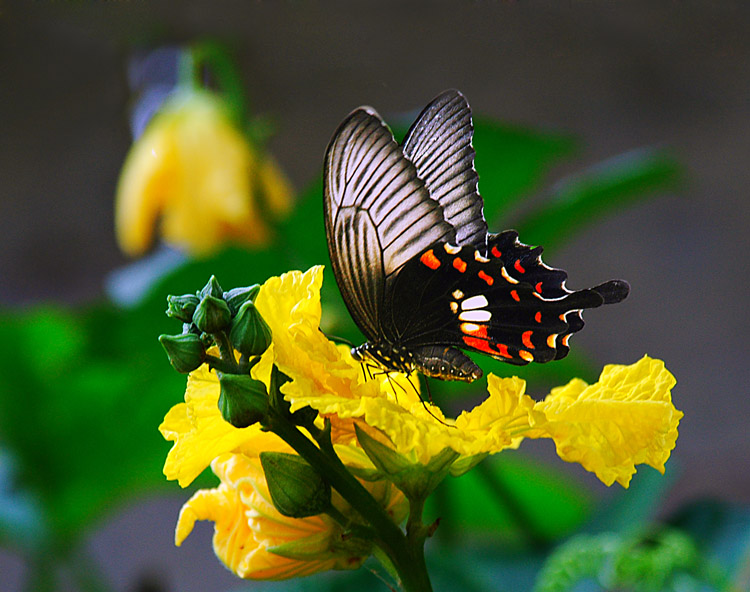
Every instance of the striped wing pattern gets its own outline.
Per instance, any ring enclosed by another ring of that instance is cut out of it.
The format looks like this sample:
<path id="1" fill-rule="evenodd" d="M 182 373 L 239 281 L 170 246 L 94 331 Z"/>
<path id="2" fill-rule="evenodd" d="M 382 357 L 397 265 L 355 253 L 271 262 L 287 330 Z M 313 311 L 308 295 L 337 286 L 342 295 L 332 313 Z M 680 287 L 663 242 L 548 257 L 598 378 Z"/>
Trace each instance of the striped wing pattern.
<path id="1" fill-rule="evenodd" d="M 448 90 L 437 97 L 423 110 L 410 129 L 404 141 L 403 153 L 415 166 L 419 177 L 424 181 L 430 196 L 440 204 L 446 221 L 456 229 L 456 245 L 472 245 L 484 253 L 487 235 L 487 226 L 483 213 L 483 202 L 478 191 L 478 176 L 474 167 L 474 150 L 472 145 L 473 129 L 471 110 L 464 96 L 458 90 Z"/>
<path id="2" fill-rule="evenodd" d="M 373 109 L 365 107 L 354 111 L 340 126 L 329 145 L 326 156 L 324 209 L 329 251 L 335 275 L 345 301 L 356 323 L 369 339 L 375 339 L 380 333 L 382 302 L 387 282 L 411 259 L 435 241 L 455 241 L 455 230 L 445 220 L 439 204 L 430 198 L 424 183 L 418 176 L 414 165 L 405 157 L 391 132 Z"/>

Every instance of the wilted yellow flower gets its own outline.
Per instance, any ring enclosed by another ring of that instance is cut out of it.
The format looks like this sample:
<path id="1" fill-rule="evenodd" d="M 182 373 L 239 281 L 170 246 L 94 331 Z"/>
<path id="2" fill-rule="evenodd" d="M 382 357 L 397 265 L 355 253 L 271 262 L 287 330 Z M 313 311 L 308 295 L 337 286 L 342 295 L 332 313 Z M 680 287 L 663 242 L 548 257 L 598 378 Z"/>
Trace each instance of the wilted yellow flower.
<path id="1" fill-rule="evenodd" d="M 292 192 L 289 184 L 270 157 L 258 153 L 229 118 L 219 97 L 206 91 L 191 91 L 177 94 L 165 104 L 130 150 L 121 173 L 117 191 L 115 220 L 118 240 L 123 251 L 132 256 L 142 255 L 152 245 L 156 224 L 160 222 L 160 234 L 166 242 L 195 254 L 206 254 L 230 242 L 251 245 L 263 244 L 269 240 L 270 233 L 262 214 L 282 215 L 288 209 Z"/>

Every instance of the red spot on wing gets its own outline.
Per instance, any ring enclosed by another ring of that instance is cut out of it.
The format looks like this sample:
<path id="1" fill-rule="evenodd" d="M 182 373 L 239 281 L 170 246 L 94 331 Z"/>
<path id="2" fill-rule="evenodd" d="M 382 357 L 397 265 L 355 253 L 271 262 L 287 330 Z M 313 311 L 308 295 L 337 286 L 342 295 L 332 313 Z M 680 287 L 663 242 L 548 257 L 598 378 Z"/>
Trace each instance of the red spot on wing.
<path id="1" fill-rule="evenodd" d="M 535 317 L 534 318 L 537 323 L 541 323 L 542 318 L 541 311 L 538 311 L 535 315 Z"/>
<path id="2" fill-rule="evenodd" d="M 467 346 L 486 353 L 494 355 L 497 355 L 497 352 L 493 351 L 490 344 L 488 341 L 474 337 L 464 336 L 463 339 Z"/>
<path id="3" fill-rule="evenodd" d="M 535 287 L 536 292 L 541 294 L 542 292 L 542 287 L 543 281 L 542 283 L 541 281 L 537 283 Z"/>
<path id="4" fill-rule="evenodd" d="M 431 249 L 423 253 L 419 260 L 429 268 L 434 270 L 440 267 L 441 263 L 439 259 L 435 256 L 433 250 Z"/>
<path id="5" fill-rule="evenodd" d="M 493 246 L 491 250 L 492 255 L 497 258 L 500 258 L 502 254 L 500 250 L 495 246 Z"/>
<path id="6" fill-rule="evenodd" d="M 459 272 L 464 273 L 467 267 L 467 265 L 465 261 L 458 257 L 456 257 L 453 261 L 453 265 Z"/>
<path id="7" fill-rule="evenodd" d="M 503 357 L 508 358 L 512 358 L 512 356 L 509 352 L 507 346 L 503 344 L 497 344 L 498 353 Z"/>
<path id="8" fill-rule="evenodd" d="M 516 290 L 512 290 L 510 293 L 510 294 L 515 301 L 520 302 L 520 296 L 519 296 L 517 291 Z"/>
<path id="9" fill-rule="evenodd" d="M 480 270 L 478 273 L 478 277 L 479 277 L 485 281 L 489 286 L 493 285 L 494 281 L 494 278 L 484 272 L 484 271 Z"/>
<path id="10" fill-rule="evenodd" d="M 514 264 L 515 269 L 520 273 L 525 273 L 525 269 L 522 266 L 520 262 L 521 261 L 517 259 Z"/>
<path id="11" fill-rule="evenodd" d="M 530 331 L 525 331 L 522 335 L 522 341 L 525 346 L 530 349 L 534 349 L 534 346 L 531 340 L 532 334 L 533 336 L 533 331 L 529 330 Z"/>

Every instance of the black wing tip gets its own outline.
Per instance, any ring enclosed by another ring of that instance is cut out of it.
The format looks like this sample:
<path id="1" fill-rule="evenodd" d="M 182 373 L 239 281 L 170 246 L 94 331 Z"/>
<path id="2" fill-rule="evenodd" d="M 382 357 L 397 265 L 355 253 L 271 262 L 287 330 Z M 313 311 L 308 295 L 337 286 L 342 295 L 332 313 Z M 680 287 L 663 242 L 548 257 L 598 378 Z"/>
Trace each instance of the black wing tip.
<path id="1" fill-rule="evenodd" d="M 599 294 L 603 299 L 603 304 L 612 304 L 620 302 L 626 298 L 630 291 L 630 286 L 628 282 L 624 280 L 611 280 L 591 289 Z"/>

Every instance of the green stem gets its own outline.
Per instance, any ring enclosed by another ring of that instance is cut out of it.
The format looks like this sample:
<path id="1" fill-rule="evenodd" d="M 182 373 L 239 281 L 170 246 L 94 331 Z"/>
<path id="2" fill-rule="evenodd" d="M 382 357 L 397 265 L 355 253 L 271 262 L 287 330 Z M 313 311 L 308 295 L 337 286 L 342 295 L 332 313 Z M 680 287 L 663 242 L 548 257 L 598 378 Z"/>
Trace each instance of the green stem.
<path id="1" fill-rule="evenodd" d="M 408 538 L 403 532 L 390 518 L 388 514 L 352 474 L 346 468 L 336 455 L 327 454 L 318 447 L 298 429 L 275 410 L 270 411 L 267 427 L 287 443 L 336 489 L 341 496 L 371 525 L 377 536 L 377 542 L 390 557 L 401 578 L 403 588 L 407 592 L 431 592 L 432 589 L 424 561 L 423 538 L 416 537 Z M 421 515 L 418 522 L 421 526 Z"/>
<path id="2" fill-rule="evenodd" d="M 241 374 L 240 368 L 235 357 L 232 345 L 225 331 L 220 331 L 211 335 L 218 347 L 221 357 L 222 362 L 229 368 L 233 369 L 226 373 Z"/>
<path id="3" fill-rule="evenodd" d="M 226 363 L 223 359 L 215 357 L 215 356 L 208 354 L 205 361 L 210 367 L 220 371 L 226 374 L 237 374 L 237 369 L 236 365 Z"/>

